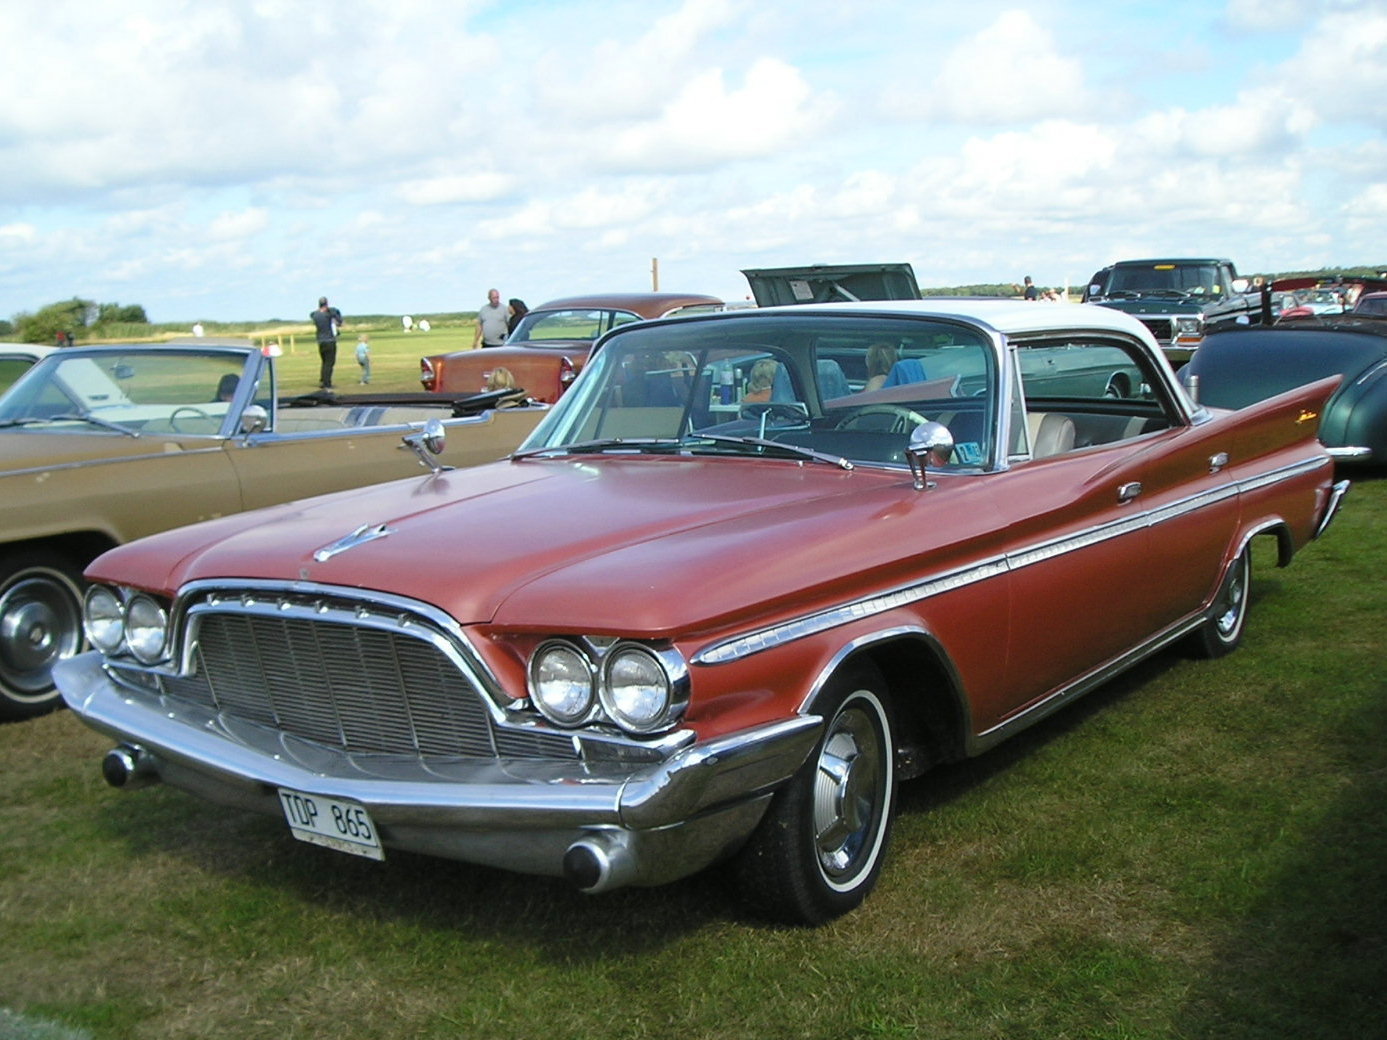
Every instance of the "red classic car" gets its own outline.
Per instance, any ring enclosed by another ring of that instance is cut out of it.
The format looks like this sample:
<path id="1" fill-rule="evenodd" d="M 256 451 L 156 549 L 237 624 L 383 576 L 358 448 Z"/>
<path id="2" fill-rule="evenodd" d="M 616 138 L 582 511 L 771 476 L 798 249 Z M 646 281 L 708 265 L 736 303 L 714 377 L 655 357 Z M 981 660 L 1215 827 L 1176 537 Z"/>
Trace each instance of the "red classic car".
<path id="1" fill-rule="evenodd" d="M 550 301 L 528 312 L 502 346 L 422 357 L 420 383 L 429 391 L 453 393 L 476 393 L 490 388 L 488 380 L 495 369 L 504 367 L 511 373 L 515 384 L 535 400 L 552 403 L 566 390 L 586 362 L 596 340 L 607 331 L 627 323 L 664 317 L 721 310 L 724 302 L 714 296 L 654 292 L 579 296 Z"/>
<path id="2" fill-rule="evenodd" d="M 1198 655 L 1217 656 L 1238 646 L 1248 613 L 1252 538 L 1271 538 L 1283 566 L 1329 523 L 1347 486 L 1316 439 L 1317 416 L 1335 381 L 1325 380 L 1236 412 L 1203 409 L 1185 394 L 1149 333 L 1135 319 L 1103 307 L 916 301 L 795 306 L 630 324 L 608 334 L 574 386 L 511 459 L 212 521 L 113 549 L 88 568 L 87 630 L 98 651 L 59 664 L 56 679 L 70 708 L 116 742 L 102 768 L 115 787 L 162 781 L 228 805 L 279 816 L 295 837 L 367 857 L 402 848 L 568 880 L 587 892 L 666 882 L 722 862 L 756 912 L 795 922 L 822 922 L 859 904 L 883 869 L 899 781 L 992 747 L 1147 655 L 1179 642 Z M 1112 373 L 1137 375 L 1127 395 L 1112 393 Z"/>

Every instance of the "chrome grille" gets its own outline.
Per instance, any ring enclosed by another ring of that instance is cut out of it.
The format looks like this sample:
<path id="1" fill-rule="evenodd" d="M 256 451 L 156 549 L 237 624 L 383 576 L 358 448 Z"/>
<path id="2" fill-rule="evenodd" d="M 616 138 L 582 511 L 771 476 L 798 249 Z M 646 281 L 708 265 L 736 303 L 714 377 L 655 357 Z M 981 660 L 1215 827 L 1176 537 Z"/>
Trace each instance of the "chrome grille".
<path id="1" fill-rule="evenodd" d="M 564 734 L 494 725 L 482 693 L 433 638 L 437 631 L 420 618 L 390 625 L 349 603 L 330 610 L 289 609 L 303 604 L 260 603 L 259 609 L 243 609 L 236 599 L 220 599 L 215 606 L 198 608 L 188 620 L 193 646 L 192 674 L 162 677 L 167 695 L 196 703 L 213 711 L 346 752 L 457 757 L 576 757 L 571 738 Z"/>

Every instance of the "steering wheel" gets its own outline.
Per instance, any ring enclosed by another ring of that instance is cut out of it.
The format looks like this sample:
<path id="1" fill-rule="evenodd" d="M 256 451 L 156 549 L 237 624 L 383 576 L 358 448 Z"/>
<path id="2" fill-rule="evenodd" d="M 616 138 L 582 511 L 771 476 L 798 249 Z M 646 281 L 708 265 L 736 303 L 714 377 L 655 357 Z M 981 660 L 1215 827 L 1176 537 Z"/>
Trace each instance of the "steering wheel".
<path id="1" fill-rule="evenodd" d="M 835 425 L 835 429 L 847 430 L 864 424 L 867 428 L 881 430 L 880 426 L 866 422 L 871 416 L 888 416 L 892 419 L 885 432 L 906 433 L 915 427 L 928 421 L 926 417 L 904 405 L 883 404 L 867 405 L 842 419 Z"/>
<path id="2" fill-rule="evenodd" d="M 170 429 L 177 433 L 186 433 L 193 432 L 181 429 L 178 424 L 180 414 L 186 413 L 198 419 L 208 420 L 212 418 L 207 412 L 195 406 L 179 406 L 173 410 L 169 417 L 169 423 Z"/>

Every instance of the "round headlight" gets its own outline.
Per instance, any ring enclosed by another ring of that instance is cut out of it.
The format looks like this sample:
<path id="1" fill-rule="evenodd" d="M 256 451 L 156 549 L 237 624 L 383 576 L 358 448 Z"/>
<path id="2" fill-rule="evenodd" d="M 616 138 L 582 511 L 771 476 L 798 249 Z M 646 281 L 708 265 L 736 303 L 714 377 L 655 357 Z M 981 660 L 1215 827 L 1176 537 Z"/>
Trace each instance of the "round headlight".
<path id="1" fill-rule="evenodd" d="M 143 664 L 153 664 L 162 659 L 167 635 L 167 615 L 161 606 L 148 596 L 140 594 L 133 597 L 126 606 L 125 638 L 128 649 Z"/>
<path id="2" fill-rule="evenodd" d="M 104 653 L 110 654 L 119 649 L 123 638 L 124 612 L 121 600 L 114 590 L 106 586 L 94 585 L 87 592 L 84 605 L 84 625 L 87 637 L 94 647 Z"/>
<path id="3" fill-rule="evenodd" d="M 656 656 L 642 647 L 624 646 L 613 652 L 606 662 L 602 695 L 603 707 L 614 722 L 628 731 L 644 733 L 660 729 L 668 725 L 672 698 L 672 685 L 669 675 Z"/>
<path id="4" fill-rule="evenodd" d="M 588 720 L 594 707 L 594 679 L 592 667 L 587 657 L 571 644 L 556 641 L 540 647 L 530 664 L 530 692 L 536 707 L 549 720 L 561 726 L 576 726 Z"/>

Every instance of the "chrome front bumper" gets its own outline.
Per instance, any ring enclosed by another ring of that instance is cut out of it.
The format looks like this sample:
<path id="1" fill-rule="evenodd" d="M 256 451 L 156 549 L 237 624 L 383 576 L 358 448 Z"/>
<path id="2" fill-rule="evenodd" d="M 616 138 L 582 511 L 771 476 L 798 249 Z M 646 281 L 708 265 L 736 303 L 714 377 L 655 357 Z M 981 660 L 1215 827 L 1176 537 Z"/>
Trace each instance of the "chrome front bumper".
<path id="1" fill-rule="evenodd" d="M 801 766 L 819 737 L 823 719 L 804 715 L 686 748 L 657 763 L 430 759 L 352 755 L 227 720 L 194 707 L 121 688 L 106 674 L 100 653 L 88 653 L 59 663 L 53 675 L 67 705 L 89 726 L 138 752 L 143 769 L 166 783 L 216 802 L 283 818 L 277 790 L 281 787 L 364 804 L 386 846 L 533 874 L 567 876 L 585 890 L 598 891 L 630 884 L 659 884 L 692 874 L 736 848 L 759 822 L 771 794 Z"/>

